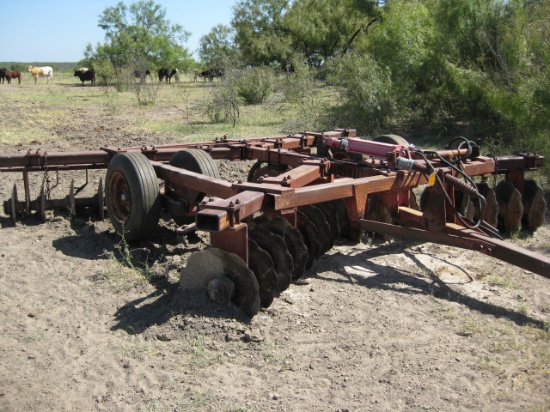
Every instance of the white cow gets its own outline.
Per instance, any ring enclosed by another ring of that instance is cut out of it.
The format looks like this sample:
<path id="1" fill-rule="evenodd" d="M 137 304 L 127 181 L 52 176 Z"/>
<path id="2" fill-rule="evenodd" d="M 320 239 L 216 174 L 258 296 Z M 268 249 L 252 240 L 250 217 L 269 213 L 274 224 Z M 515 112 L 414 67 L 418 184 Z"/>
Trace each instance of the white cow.
<path id="1" fill-rule="evenodd" d="M 36 85 L 38 77 L 47 77 L 47 83 L 49 83 L 49 79 L 53 79 L 53 71 L 52 67 L 48 66 L 40 67 L 28 66 L 28 69 L 31 74 L 34 77 Z"/>

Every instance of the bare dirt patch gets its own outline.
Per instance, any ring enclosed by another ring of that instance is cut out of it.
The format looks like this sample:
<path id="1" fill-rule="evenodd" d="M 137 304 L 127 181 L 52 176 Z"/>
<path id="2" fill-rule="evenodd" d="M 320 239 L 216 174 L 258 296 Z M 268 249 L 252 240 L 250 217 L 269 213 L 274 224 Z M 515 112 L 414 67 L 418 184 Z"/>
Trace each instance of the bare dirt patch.
<path id="1" fill-rule="evenodd" d="M 52 410 L 183 411 L 275 411 L 513 410 L 544 411 L 550 406 L 550 296 L 547 279 L 476 253 L 438 245 L 369 238 L 357 245 L 342 240 L 316 262 L 300 284 L 292 286 L 275 299 L 273 305 L 250 320 L 232 305 L 213 304 L 204 296 L 179 290 L 179 272 L 190 254 L 208 247 L 208 236 L 178 238 L 168 218 L 149 241 L 131 247 L 131 260 L 123 260 L 124 247 L 107 221 L 99 221 L 95 215 L 69 219 L 64 212 L 56 212 L 44 224 L 34 215 L 14 227 L 7 216 L 0 214 L 0 411 Z M 91 105 L 86 116 L 68 104 L 46 127 L 52 138 L 39 145 L 48 150 L 93 150 L 106 145 L 118 146 L 169 143 L 169 135 L 140 131 L 133 111 L 121 108 L 114 111 Z M 23 102 L 17 103 L 17 92 L 2 90 L 3 98 L 13 103 L 0 119 L 0 128 L 24 118 L 32 118 L 32 110 L 49 110 L 38 103 L 31 109 Z M 550 227 L 545 225 L 534 236 L 513 241 L 540 253 L 550 255 Z M 8 199 L 15 181 L 21 190 L 20 174 L 0 174 L 0 200 Z M 247 172 L 246 166 L 222 162 L 220 169 L 228 179 Z M 0 153 L 11 153 L 38 146 L 30 140 L 20 144 L 1 144 Z M 63 175 L 54 195 L 66 196 L 70 177 Z M 100 172 L 90 174 L 90 189 L 105 173 Z M 41 183 L 42 176 L 32 176 L 33 183 Z"/>

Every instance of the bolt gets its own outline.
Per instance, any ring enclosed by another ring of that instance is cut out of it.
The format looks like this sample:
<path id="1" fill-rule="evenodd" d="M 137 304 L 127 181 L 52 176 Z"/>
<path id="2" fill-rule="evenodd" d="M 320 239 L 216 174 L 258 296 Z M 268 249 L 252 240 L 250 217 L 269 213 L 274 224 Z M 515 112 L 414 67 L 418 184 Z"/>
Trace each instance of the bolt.
<path id="1" fill-rule="evenodd" d="M 215 199 L 211 197 L 207 200 L 210 202 L 213 202 L 214 200 Z"/>
<path id="2" fill-rule="evenodd" d="M 291 175 L 287 175 L 287 180 L 291 180 Z"/>
<path id="3" fill-rule="evenodd" d="M 234 202 L 232 201 L 229 202 L 229 207 L 233 207 L 234 206 Z"/>
<path id="4" fill-rule="evenodd" d="M 239 199 L 236 199 L 235 204 L 240 204 L 241 203 Z"/>
<path id="5" fill-rule="evenodd" d="M 243 182 L 240 178 L 238 181 L 239 184 L 242 184 Z"/>

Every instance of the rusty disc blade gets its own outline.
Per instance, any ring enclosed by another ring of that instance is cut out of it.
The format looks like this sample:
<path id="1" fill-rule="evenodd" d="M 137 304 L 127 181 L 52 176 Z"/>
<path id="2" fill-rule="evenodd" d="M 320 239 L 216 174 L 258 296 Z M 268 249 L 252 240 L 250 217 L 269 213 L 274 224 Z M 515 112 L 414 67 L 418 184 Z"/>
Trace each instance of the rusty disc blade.
<path id="1" fill-rule="evenodd" d="M 277 287 L 279 292 L 286 290 L 289 287 L 293 270 L 293 259 L 287 248 L 286 244 L 280 236 L 273 233 L 259 226 L 252 223 L 248 225 L 250 226 L 249 237 L 268 253 L 272 260 L 278 281 Z"/>
<path id="2" fill-rule="evenodd" d="M 339 223 L 337 218 L 336 213 L 331 203 L 332 202 L 325 202 L 321 203 L 318 203 L 314 205 L 324 214 L 325 218 L 329 225 L 330 231 L 330 247 L 334 246 L 334 241 L 339 237 L 340 229 Z"/>
<path id="3" fill-rule="evenodd" d="M 300 232 L 308 250 L 308 259 L 306 263 L 306 269 L 310 269 L 313 265 L 315 259 L 320 256 L 320 250 L 319 235 L 317 230 L 315 226 L 308 218 L 304 213 L 298 210 L 297 215 L 297 219 L 298 229 Z"/>
<path id="4" fill-rule="evenodd" d="M 16 222 L 17 216 L 17 211 L 16 209 L 18 201 L 17 188 L 15 184 L 14 184 L 12 192 L 12 195 L 10 199 L 10 215 L 15 226 Z"/>
<path id="5" fill-rule="evenodd" d="M 474 203 L 472 201 L 470 196 L 458 190 L 455 190 L 455 200 L 456 208 L 463 217 L 470 221 L 473 221 L 475 213 Z"/>
<path id="6" fill-rule="evenodd" d="M 524 182 L 523 199 L 524 212 L 523 219 L 523 227 L 531 231 L 535 231 L 544 224 L 546 209 L 546 202 L 544 198 L 544 193 L 534 180 L 527 180 Z"/>
<path id="7" fill-rule="evenodd" d="M 486 202 L 485 212 L 483 218 L 485 222 L 492 226 L 496 228 L 498 224 L 498 204 L 494 190 L 491 189 L 487 183 L 483 182 L 475 184 L 480 194 L 485 198 Z M 476 213 L 475 217 L 478 219 L 479 211 L 476 206 Z"/>
<path id="8" fill-rule="evenodd" d="M 523 206 L 520 192 L 515 188 L 511 182 L 507 181 L 501 181 L 495 188 L 495 193 L 499 207 L 499 226 L 503 227 L 507 233 L 517 231 L 521 228 L 521 222 L 523 214 Z"/>
<path id="9" fill-rule="evenodd" d="M 268 253 L 264 250 L 255 242 L 249 239 L 248 245 L 249 249 L 249 260 L 248 265 L 249 267 L 255 275 L 259 285 L 259 294 L 261 307 L 267 308 L 272 304 L 274 295 L 277 291 L 278 278 L 274 268 L 274 265 L 272 260 Z"/>
<path id="10" fill-rule="evenodd" d="M 206 293 L 208 286 L 213 279 L 225 277 L 231 280 L 235 287 L 231 300 L 236 305 L 248 316 L 252 317 L 257 314 L 260 308 L 259 287 L 258 282 L 254 274 L 246 265 L 243 260 L 233 254 L 217 248 L 211 248 L 192 254 L 187 260 L 186 265 L 180 272 L 180 287 L 184 290 L 202 290 Z"/>
<path id="11" fill-rule="evenodd" d="M 347 211 L 345 202 L 342 198 L 338 200 L 335 200 L 330 202 L 334 211 L 335 211 L 335 215 L 339 225 L 340 231 L 339 235 L 342 237 L 346 237 L 349 235 L 350 225 L 349 219 Z"/>
<path id="12" fill-rule="evenodd" d="M 224 275 L 233 281 L 235 286 L 234 294 L 231 301 L 237 305 L 247 316 L 252 317 L 258 313 L 260 306 L 259 287 L 258 282 L 253 272 L 247 266 L 244 261 L 235 254 L 229 253 L 217 248 L 213 248 L 212 253 L 220 258 L 223 263 Z"/>
<path id="13" fill-rule="evenodd" d="M 267 216 L 263 215 L 254 219 L 254 222 L 258 225 L 280 236 L 286 244 L 287 248 L 293 259 L 293 269 L 291 279 L 295 280 L 303 276 L 308 258 L 308 251 L 301 234 L 298 229 L 291 225 L 288 221 L 281 217 L 275 216 Z"/>
<path id="14" fill-rule="evenodd" d="M 332 247 L 331 240 L 331 236 L 330 227 L 322 211 L 316 207 L 311 205 L 308 205 L 299 207 L 299 211 L 306 215 L 308 219 L 315 227 L 318 233 L 318 239 L 320 247 L 319 252 L 320 255 L 325 253 Z"/>

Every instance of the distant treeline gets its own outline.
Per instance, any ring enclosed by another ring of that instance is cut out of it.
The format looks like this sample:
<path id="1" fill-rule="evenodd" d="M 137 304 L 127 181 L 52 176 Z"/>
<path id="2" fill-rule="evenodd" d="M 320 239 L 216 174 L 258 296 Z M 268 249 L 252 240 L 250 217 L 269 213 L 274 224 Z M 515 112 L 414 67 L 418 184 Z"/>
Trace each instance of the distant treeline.
<path id="1" fill-rule="evenodd" d="M 68 72 L 73 70 L 77 66 L 77 62 L 0 62 L 0 68 L 6 68 L 13 71 L 19 70 L 20 71 L 25 71 L 29 65 L 36 66 L 51 66 L 54 70 L 54 72 Z"/>

